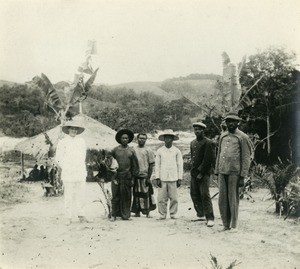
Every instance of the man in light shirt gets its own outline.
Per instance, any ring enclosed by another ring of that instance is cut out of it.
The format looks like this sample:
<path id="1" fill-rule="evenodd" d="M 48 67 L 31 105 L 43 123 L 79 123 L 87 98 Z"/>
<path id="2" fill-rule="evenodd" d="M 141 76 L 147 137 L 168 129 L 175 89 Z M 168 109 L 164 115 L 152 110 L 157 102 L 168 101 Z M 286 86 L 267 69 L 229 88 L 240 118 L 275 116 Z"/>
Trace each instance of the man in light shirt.
<path id="1" fill-rule="evenodd" d="M 61 170 L 61 178 L 64 185 L 64 189 L 66 224 L 71 225 L 73 214 L 78 217 L 80 222 L 88 222 L 85 216 L 84 207 L 86 178 L 87 174 L 85 162 L 86 154 L 86 145 L 84 139 L 78 135 L 82 133 L 85 129 L 78 120 L 76 121 L 70 120 L 62 127 L 62 131 L 67 134 L 63 139 L 59 140 L 56 150 L 55 160 L 56 164 Z"/>
<path id="2" fill-rule="evenodd" d="M 164 141 L 165 145 L 158 149 L 155 160 L 155 175 L 156 177 L 155 182 L 158 187 L 158 198 L 157 196 L 158 211 L 160 215 L 159 220 L 164 220 L 167 216 L 167 205 L 169 198 L 170 200 L 169 211 L 171 219 L 176 219 L 176 215 L 178 210 L 178 197 L 177 188 L 180 187 L 183 175 L 183 160 L 182 155 L 179 149 L 173 145 L 173 141 L 178 140 L 178 136 L 174 134 L 173 130 L 168 130 L 158 137 L 160 141 Z"/>

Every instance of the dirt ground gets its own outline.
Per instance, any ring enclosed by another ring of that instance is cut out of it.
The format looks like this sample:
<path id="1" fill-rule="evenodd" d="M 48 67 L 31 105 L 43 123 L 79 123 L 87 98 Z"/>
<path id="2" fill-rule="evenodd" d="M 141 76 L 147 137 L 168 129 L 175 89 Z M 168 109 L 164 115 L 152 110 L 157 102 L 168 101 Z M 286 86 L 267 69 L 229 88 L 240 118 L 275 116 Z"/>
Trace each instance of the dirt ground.
<path id="1" fill-rule="evenodd" d="M 260 189 L 252 193 L 255 203 L 246 199 L 242 200 L 240 206 L 240 223 L 238 233 L 224 232 L 219 232 L 222 227 L 216 198 L 212 199 L 215 213 L 215 227 L 207 228 L 204 222 L 195 221 L 195 214 L 189 194 L 189 187 L 181 187 L 179 191 L 180 199 L 178 219 L 161 221 L 155 220 L 158 215 L 157 211 L 152 211 L 152 218 L 134 218 L 130 221 L 118 220 L 112 223 L 105 217 L 104 208 L 99 202 L 93 202 L 100 198 L 100 188 L 97 183 L 87 183 L 87 218 L 93 222 L 87 224 L 73 223 L 69 226 L 65 225 L 64 216 L 63 197 L 45 197 L 40 183 L 21 183 L 29 186 L 29 191 L 26 197 L 27 201 L 19 204 L 0 204 L 1 222 L 0 268 L 116 268 L 141 268 L 145 269 L 164 268 L 212 268 L 210 262 L 210 253 L 215 256 L 224 269 L 235 260 L 240 263 L 236 268 L 300 268 L 300 245 L 299 220 L 291 219 L 284 221 L 282 217 L 273 214 L 274 206 L 271 200 L 263 200 L 268 190 Z M 217 192 L 217 188 L 211 188 L 211 195 Z"/>

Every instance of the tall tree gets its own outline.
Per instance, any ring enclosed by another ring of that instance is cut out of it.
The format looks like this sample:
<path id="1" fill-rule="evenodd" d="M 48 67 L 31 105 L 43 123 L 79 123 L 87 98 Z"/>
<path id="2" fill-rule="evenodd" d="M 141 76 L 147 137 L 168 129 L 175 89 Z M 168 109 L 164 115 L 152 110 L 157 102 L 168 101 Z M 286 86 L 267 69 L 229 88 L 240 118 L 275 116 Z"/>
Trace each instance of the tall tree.
<path id="1" fill-rule="evenodd" d="M 264 51 L 261 51 L 256 54 L 249 57 L 249 59 L 241 73 L 240 81 L 242 86 L 248 89 L 252 87 L 251 91 L 246 91 L 247 94 L 241 97 L 244 101 L 248 100 L 249 107 L 243 110 L 243 115 L 251 121 L 260 121 L 265 123 L 266 127 L 267 153 L 269 157 L 272 149 L 270 137 L 276 133 L 281 128 L 282 122 L 282 113 L 276 108 L 291 103 L 293 99 L 295 82 L 293 75 L 295 68 L 295 63 L 296 55 L 292 52 L 288 52 L 281 48 L 270 48 Z"/>

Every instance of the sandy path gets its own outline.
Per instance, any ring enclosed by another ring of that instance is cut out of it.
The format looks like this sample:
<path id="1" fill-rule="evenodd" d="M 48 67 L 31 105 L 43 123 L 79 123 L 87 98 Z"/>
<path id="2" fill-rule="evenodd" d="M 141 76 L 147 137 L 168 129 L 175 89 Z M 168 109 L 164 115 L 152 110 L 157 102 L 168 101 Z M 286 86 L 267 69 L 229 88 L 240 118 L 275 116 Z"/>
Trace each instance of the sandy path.
<path id="1" fill-rule="evenodd" d="M 267 211 L 268 206 L 273 202 L 260 200 L 267 190 L 260 190 L 253 193 L 254 203 L 242 199 L 240 206 L 240 229 L 236 235 L 229 232 L 219 232 L 222 226 L 217 205 L 217 197 L 213 201 L 216 218 L 216 225 L 212 228 L 207 228 L 204 222 L 191 222 L 195 215 L 189 195 L 189 189 L 184 187 L 180 188 L 180 197 L 179 218 L 175 220 L 156 221 L 157 212 L 152 213 L 153 218 L 134 218 L 130 221 L 122 221 L 110 222 L 104 216 L 104 211 L 102 205 L 93 201 L 99 198 L 100 192 L 99 186 L 95 183 L 88 183 L 87 194 L 87 216 L 93 222 L 86 224 L 75 223 L 70 226 L 65 226 L 63 215 L 63 197 L 44 197 L 39 183 L 29 185 L 31 190 L 29 202 L 10 206 L 1 206 L 1 255 L 0 268 L 7 268 L 145 268 L 210 268 L 210 252 L 216 257 L 224 269 L 235 259 L 242 263 L 235 268 L 300 268 L 300 234 L 299 223 L 295 220 L 285 220 Z M 218 190 L 212 189 L 210 193 L 214 194 Z M 268 209 L 273 210 L 274 205 Z"/>

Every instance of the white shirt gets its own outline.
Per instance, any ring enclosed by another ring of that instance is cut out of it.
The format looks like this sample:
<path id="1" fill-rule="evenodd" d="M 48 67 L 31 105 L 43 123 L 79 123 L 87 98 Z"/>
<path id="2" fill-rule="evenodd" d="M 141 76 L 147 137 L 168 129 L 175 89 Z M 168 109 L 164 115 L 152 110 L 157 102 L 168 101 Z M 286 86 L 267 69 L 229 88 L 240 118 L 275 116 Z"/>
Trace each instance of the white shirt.
<path id="1" fill-rule="evenodd" d="M 85 142 L 83 138 L 77 136 L 73 137 L 66 135 L 63 139 L 59 141 L 57 145 L 55 159 L 57 163 L 62 169 L 62 173 L 61 177 L 64 182 L 75 182 L 86 181 L 87 174 L 85 161 L 86 157 L 86 146 Z"/>
<path id="2" fill-rule="evenodd" d="M 176 147 L 172 145 L 172 147 L 168 148 L 164 146 L 158 149 L 157 152 L 155 160 L 155 172 L 156 178 L 160 178 L 162 182 L 163 181 L 177 181 L 178 179 L 182 179 L 183 175 L 183 160 L 182 155 L 179 149 Z"/>

